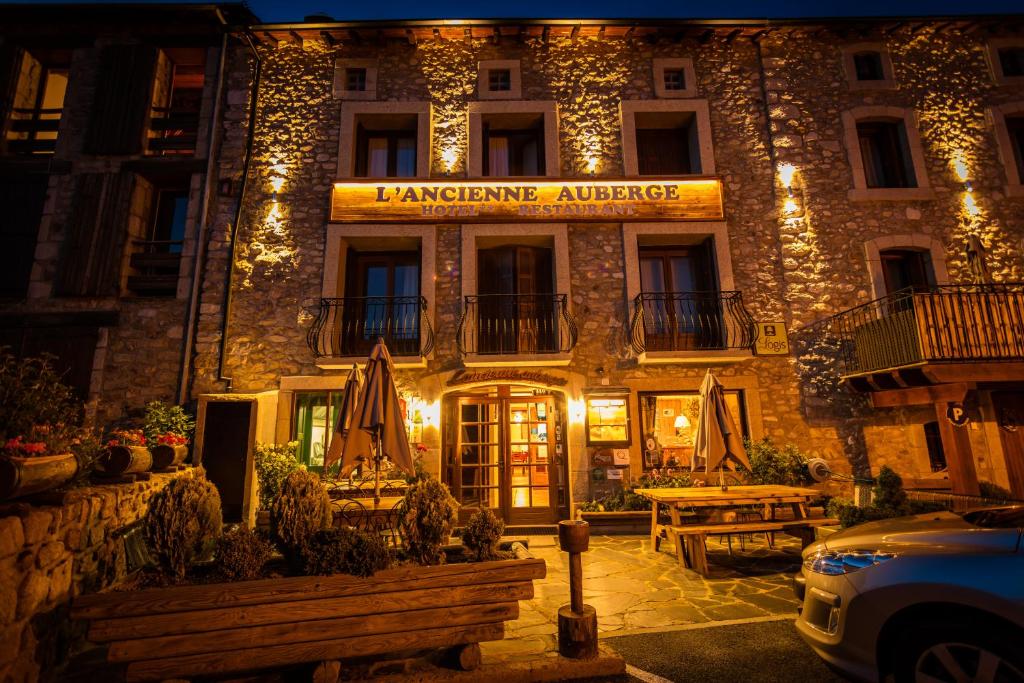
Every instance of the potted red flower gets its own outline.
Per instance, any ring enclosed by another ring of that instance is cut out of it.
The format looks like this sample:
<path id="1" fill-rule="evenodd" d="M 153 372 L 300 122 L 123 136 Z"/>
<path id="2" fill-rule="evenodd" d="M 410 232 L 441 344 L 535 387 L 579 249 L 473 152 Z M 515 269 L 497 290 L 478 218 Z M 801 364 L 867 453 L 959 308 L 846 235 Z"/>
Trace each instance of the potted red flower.
<path id="1" fill-rule="evenodd" d="M 62 485 L 74 477 L 79 467 L 78 461 L 70 449 L 70 438 L 63 426 L 34 425 L 24 434 L 9 437 L 0 444 L 0 499 L 8 499 L 39 492 Z"/>
<path id="2" fill-rule="evenodd" d="M 110 432 L 106 442 L 106 453 L 100 458 L 99 467 L 103 474 L 114 476 L 126 474 L 146 472 L 152 467 L 153 461 L 152 453 L 146 446 L 147 440 L 141 429 L 115 429 Z"/>
<path id="3" fill-rule="evenodd" d="M 188 446 L 195 423 L 182 407 L 167 404 L 161 401 L 153 401 L 147 404 L 144 425 L 144 431 L 153 455 L 153 470 L 157 471 L 175 468 L 184 463 L 188 455 Z"/>

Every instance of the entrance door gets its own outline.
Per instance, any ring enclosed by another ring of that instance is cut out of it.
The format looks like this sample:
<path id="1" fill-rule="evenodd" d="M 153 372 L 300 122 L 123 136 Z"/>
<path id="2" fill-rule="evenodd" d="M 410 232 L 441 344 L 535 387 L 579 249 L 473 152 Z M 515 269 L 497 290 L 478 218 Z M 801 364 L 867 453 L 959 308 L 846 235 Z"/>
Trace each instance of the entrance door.
<path id="1" fill-rule="evenodd" d="M 999 392 L 992 395 L 997 417 L 1001 443 L 1006 463 L 1010 489 L 1015 498 L 1024 499 L 1024 392 Z"/>
<path id="2" fill-rule="evenodd" d="M 559 490 L 562 479 L 558 464 L 563 460 L 555 457 L 556 416 L 553 396 L 511 396 L 508 387 L 500 387 L 498 396 L 453 398 L 452 412 L 457 423 L 449 433 L 455 448 L 449 448 L 448 484 L 464 509 L 459 517 L 466 518 L 477 508 L 489 507 L 509 524 L 548 524 L 558 520 Z"/>

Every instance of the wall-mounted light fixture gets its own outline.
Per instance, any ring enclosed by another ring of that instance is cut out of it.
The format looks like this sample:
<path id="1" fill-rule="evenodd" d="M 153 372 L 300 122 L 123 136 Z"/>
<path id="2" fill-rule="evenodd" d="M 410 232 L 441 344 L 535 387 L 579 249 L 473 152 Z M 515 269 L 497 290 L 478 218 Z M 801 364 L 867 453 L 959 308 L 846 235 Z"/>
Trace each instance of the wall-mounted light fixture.
<path id="1" fill-rule="evenodd" d="M 963 199 L 963 204 L 965 212 L 972 217 L 977 217 L 980 213 L 980 208 L 975 199 L 973 192 L 973 186 L 970 177 L 969 168 L 962 153 L 957 153 L 952 160 L 952 165 L 955 175 L 963 185 L 964 194 Z"/>
<path id="2" fill-rule="evenodd" d="M 440 156 L 444 164 L 444 172 L 449 175 L 454 169 L 459 159 L 459 154 L 458 150 L 453 144 L 443 149 Z"/>
<path id="3" fill-rule="evenodd" d="M 795 180 L 797 169 L 793 164 L 787 163 L 778 164 L 777 170 L 780 182 L 786 191 L 786 197 L 783 204 L 783 213 L 786 218 L 798 218 L 804 214 L 804 202 L 802 193 L 797 193 L 794 188 Z"/>

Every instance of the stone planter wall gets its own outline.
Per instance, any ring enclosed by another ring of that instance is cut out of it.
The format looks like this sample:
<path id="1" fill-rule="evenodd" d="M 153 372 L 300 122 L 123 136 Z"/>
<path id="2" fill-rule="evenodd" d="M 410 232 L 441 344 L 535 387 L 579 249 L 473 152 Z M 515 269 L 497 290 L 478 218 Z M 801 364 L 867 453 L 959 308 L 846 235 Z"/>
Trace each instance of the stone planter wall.
<path id="1" fill-rule="evenodd" d="M 179 474 L 154 474 L 150 480 L 131 484 L 96 486 L 72 490 L 50 505 L 19 503 L 0 505 L 0 644 L 0 681 L 44 681 L 66 653 L 70 634 L 67 607 L 71 597 L 109 587 L 124 578 L 126 571 L 125 545 L 122 530 L 143 518 L 152 496 Z"/>

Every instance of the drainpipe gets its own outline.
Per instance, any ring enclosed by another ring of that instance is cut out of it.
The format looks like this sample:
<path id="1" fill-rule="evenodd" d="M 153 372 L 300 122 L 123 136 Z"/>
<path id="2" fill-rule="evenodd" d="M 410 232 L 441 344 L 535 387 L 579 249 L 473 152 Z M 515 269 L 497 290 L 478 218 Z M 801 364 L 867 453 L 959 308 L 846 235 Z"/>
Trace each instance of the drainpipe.
<path id="1" fill-rule="evenodd" d="M 244 202 L 248 185 L 248 179 L 252 155 L 256 122 L 258 91 L 261 77 L 262 63 L 250 33 L 246 30 L 243 35 L 255 60 L 255 66 L 250 98 L 249 125 L 243 162 L 242 179 L 231 232 L 226 279 L 222 308 L 221 333 L 219 348 L 218 380 L 226 383 L 225 391 L 232 391 L 232 378 L 225 375 L 226 350 L 229 322 L 233 301 L 232 293 L 233 289 L 235 257 L 235 249 Z"/>
<path id="2" fill-rule="evenodd" d="M 177 404 L 184 404 L 191 394 L 192 378 L 192 350 L 198 324 L 196 313 L 199 303 L 202 270 L 205 265 L 207 235 L 209 227 L 208 214 L 215 167 L 215 150 L 219 149 L 217 135 L 219 129 L 217 124 L 221 115 L 227 49 L 228 45 L 228 31 L 224 30 L 219 58 L 217 82 L 214 99 L 214 107 L 208 127 L 207 161 L 203 191 L 199 216 L 199 226 L 196 237 L 196 249 L 191 276 L 189 301 L 186 310 L 184 326 L 185 335 L 183 340 L 181 352 L 181 369 L 177 389 Z M 217 13 L 223 26 L 227 25 L 218 8 Z"/>
<path id="3" fill-rule="evenodd" d="M 773 207 L 777 207 L 777 191 L 775 177 L 777 166 L 776 151 L 772 135 L 770 109 L 767 97 L 766 78 L 762 50 L 759 37 L 752 41 L 755 47 L 757 59 L 759 84 L 763 114 L 765 118 L 766 145 L 768 152 L 772 175 L 771 192 Z"/>

